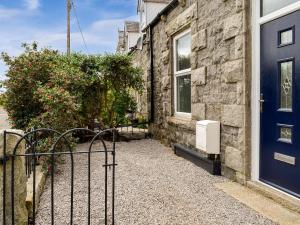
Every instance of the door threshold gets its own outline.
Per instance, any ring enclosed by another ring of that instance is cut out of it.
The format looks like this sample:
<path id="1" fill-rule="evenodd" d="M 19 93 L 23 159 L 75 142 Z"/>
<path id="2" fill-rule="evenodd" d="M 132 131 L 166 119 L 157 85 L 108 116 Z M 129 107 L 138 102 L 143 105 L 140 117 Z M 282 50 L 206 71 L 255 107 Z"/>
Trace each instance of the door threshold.
<path id="1" fill-rule="evenodd" d="M 298 213 L 300 213 L 300 199 L 296 197 L 274 187 L 261 181 L 247 181 L 247 187 L 258 192 L 263 195 L 271 199 L 289 209 Z"/>

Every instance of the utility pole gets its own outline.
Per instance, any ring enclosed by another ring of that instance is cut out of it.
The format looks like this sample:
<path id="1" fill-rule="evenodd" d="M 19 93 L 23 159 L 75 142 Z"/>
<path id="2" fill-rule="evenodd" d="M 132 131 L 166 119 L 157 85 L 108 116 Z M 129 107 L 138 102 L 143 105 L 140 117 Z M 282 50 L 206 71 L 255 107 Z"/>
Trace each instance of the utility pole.
<path id="1" fill-rule="evenodd" d="M 71 46 L 70 33 L 70 24 L 71 8 L 71 0 L 67 0 L 67 55 L 70 55 L 71 49 L 70 51 Z"/>

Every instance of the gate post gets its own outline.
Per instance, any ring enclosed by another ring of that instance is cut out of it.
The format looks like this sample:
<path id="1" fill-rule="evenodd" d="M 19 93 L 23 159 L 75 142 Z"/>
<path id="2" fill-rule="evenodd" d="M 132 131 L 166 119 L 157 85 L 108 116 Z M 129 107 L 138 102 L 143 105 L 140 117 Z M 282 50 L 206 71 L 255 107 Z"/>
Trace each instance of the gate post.
<path id="1" fill-rule="evenodd" d="M 6 156 L 13 154 L 13 150 L 15 146 L 20 138 L 19 136 L 13 134 L 9 134 L 9 132 L 16 133 L 23 136 L 23 131 L 19 130 L 6 130 L 7 133 L 5 134 L 4 130 L 0 130 L 0 191 L 0 224 L 7 225 L 12 225 L 12 206 L 14 209 L 14 224 L 19 225 L 27 225 L 28 221 L 28 213 L 26 207 L 27 183 L 25 168 L 25 161 L 24 157 L 15 157 L 14 164 L 14 205 L 12 205 L 11 186 L 11 176 L 12 158 L 5 159 L 4 154 L 4 149 L 6 153 Z M 16 154 L 25 154 L 25 143 L 26 142 L 22 141 L 17 150 Z M 5 211 L 3 210 L 5 207 Z"/>

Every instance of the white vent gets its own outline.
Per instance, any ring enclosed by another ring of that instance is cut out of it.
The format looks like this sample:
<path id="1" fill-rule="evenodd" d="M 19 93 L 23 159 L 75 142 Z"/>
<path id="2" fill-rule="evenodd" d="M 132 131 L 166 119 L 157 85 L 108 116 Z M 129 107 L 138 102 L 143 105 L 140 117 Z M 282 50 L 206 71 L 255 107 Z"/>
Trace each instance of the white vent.
<path id="1" fill-rule="evenodd" d="M 216 121 L 206 120 L 202 120 L 204 121 L 198 121 L 196 125 L 196 148 L 206 152 L 208 154 L 220 154 L 220 122 Z"/>

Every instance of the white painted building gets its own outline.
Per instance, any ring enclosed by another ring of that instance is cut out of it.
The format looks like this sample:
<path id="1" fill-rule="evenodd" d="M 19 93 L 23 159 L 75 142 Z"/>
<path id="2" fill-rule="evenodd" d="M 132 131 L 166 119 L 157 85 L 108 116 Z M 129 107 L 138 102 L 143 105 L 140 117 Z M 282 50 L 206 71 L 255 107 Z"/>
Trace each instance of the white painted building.
<path id="1" fill-rule="evenodd" d="M 138 0 L 137 5 L 137 12 L 139 16 L 139 22 L 133 21 L 125 21 L 124 31 L 119 31 L 119 38 L 117 48 L 117 52 L 122 53 L 129 53 L 132 49 L 136 48 L 141 49 L 143 40 L 143 35 L 142 30 L 146 28 L 163 9 L 169 4 L 171 0 Z"/>
<path id="2" fill-rule="evenodd" d="M 125 21 L 124 33 L 125 37 L 125 46 L 126 52 L 128 52 L 133 48 L 135 47 L 140 36 L 140 27 L 139 22 L 131 21 Z"/>
<path id="3" fill-rule="evenodd" d="M 160 11 L 166 7 L 166 5 L 171 1 L 169 0 L 138 0 L 138 3 L 137 10 L 140 20 L 140 29 L 141 31 L 157 16 Z"/>

